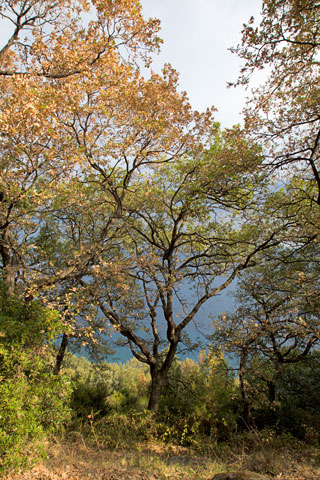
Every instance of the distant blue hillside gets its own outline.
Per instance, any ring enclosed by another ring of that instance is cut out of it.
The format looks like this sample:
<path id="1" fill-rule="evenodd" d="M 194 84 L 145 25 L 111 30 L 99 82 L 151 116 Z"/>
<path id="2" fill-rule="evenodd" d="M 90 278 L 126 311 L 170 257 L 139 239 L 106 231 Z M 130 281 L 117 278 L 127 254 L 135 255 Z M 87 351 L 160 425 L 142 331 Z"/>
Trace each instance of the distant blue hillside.
<path id="1" fill-rule="evenodd" d="M 230 287 L 222 292 L 222 293 L 211 299 L 199 310 L 194 322 L 189 325 L 186 330 L 192 342 L 200 341 L 202 345 L 199 349 L 192 352 L 186 351 L 179 355 L 180 359 L 187 357 L 197 359 L 201 347 L 204 348 L 207 342 L 205 336 L 213 332 L 212 325 L 212 317 L 220 315 L 221 313 L 233 311 L 234 307 L 234 300 L 231 294 L 235 287 L 230 285 Z M 113 348 L 115 352 L 114 355 L 110 355 L 106 359 L 107 362 L 125 363 L 132 358 L 132 356 L 129 346 L 114 346 Z M 113 337 L 117 340 L 122 338 L 120 335 Z"/>

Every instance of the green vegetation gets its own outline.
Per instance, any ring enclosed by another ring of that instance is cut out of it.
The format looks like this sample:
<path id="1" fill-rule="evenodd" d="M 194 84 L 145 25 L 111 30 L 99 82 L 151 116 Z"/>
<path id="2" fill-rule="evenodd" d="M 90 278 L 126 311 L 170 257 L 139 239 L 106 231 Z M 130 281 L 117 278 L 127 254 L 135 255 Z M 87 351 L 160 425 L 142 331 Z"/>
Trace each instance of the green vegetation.
<path id="1" fill-rule="evenodd" d="M 93 425 L 100 440 L 106 446 L 131 444 L 133 438 L 142 439 L 152 438 L 156 441 L 165 441 L 177 445 L 194 447 L 198 452 L 213 449 L 221 442 L 228 442 L 236 435 L 248 430 L 248 426 L 243 423 L 243 406 L 239 381 L 230 369 L 222 356 L 202 352 L 197 361 L 187 359 L 175 362 L 163 394 L 156 417 L 146 410 L 150 386 L 150 374 L 137 360 L 132 360 L 123 365 L 112 364 L 94 365 L 84 358 L 78 358 L 69 354 L 64 368 L 73 381 L 72 408 L 74 425 L 90 432 Z M 319 390 L 317 381 L 320 369 L 319 354 L 315 353 L 308 356 L 298 364 L 290 364 L 277 373 L 276 380 L 272 363 L 263 362 L 258 356 L 251 358 L 245 377 L 250 405 L 251 416 L 257 435 L 260 430 L 271 432 L 276 436 L 283 433 L 297 439 L 317 442 L 320 410 L 317 401 Z M 272 385 L 272 398 L 270 398 L 271 379 L 275 379 Z"/>
<path id="2" fill-rule="evenodd" d="M 58 312 L 44 309 L 39 303 L 33 303 L 27 306 L 14 298 L 5 296 L 5 291 L 2 286 L 0 300 L 1 307 L 0 314 L 0 455 L 2 469 L 21 467 L 36 459 L 38 455 L 43 454 L 43 439 L 49 434 L 59 432 L 70 419 L 71 412 L 69 402 L 71 391 L 71 384 L 68 376 L 58 377 L 53 375 L 51 365 L 53 351 L 52 342 L 61 329 Z"/>
<path id="3" fill-rule="evenodd" d="M 161 74 L 142 75 L 141 65 L 150 68 L 151 54 L 159 49 L 159 22 L 155 19 L 144 20 L 140 0 L 2 0 L 0 19 L 10 21 L 15 27 L 0 50 L 0 388 L 0 467 L 4 476 L 37 460 L 58 440 L 70 446 L 74 437 L 102 453 L 128 450 L 141 453 L 147 448 L 159 448 L 169 462 L 169 449 L 186 453 L 176 461 L 188 463 L 189 456 L 209 459 L 235 457 L 240 465 L 274 475 L 283 475 L 278 463 L 281 449 L 303 450 L 306 445 L 318 452 L 320 421 L 319 391 L 320 363 L 319 269 L 320 261 L 320 132 L 319 97 L 320 5 L 312 0 L 263 0 L 261 23 L 256 26 L 252 18 L 242 31 L 242 42 L 232 50 L 245 61 L 237 84 L 247 85 L 255 71 L 268 67 L 268 79 L 248 100 L 243 125 L 223 130 L 212 118 L 212 109 L 202 114 L 193 110 L 184 93 L 179 93 L 177 73 L 167 64 Z M 202 307 L 237 281 L 236 309 L 209 320 L 213 327 L 196 362 L 180 354 L 200 350 L 187 333 L 191 324 L 197 321 Z M 134 357 L 125 365 L 107 363 L 115 332 Z M 135 456 L 143 463 L 147 456 Z"/>

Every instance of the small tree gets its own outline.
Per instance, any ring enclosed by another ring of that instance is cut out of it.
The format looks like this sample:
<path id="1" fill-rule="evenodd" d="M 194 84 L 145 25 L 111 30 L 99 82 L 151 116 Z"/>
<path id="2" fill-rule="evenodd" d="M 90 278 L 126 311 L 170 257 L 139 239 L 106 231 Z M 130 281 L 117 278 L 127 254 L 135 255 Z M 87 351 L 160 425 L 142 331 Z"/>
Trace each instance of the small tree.
<path id="1" fill-rule="evenodd" d="M 234 313 L 226 313 L 215 322 L 214 343 L 220 345 L 223 350 L 233 354 L 239 359 L 239 378 L 242 397 L 244 421 L 248 424 L 252 424 L 252 418 L 250 414 L 250 404 L 252 395 L 249 378 L 260 377 L 267 387 L 269 405 L 271 409 L 277 397 L 277 379 L 281 377 L 287 366 L 301 362 L 319 345 L 320 337 L 318 308 L 319 285 L 318 257 L 312 244 L 304 247 L 300 244 L 295 247 L 271 249 L 259 256 L 260 264 L 249 271 L 242 274 L 236 295 L 238 306 Z"/>

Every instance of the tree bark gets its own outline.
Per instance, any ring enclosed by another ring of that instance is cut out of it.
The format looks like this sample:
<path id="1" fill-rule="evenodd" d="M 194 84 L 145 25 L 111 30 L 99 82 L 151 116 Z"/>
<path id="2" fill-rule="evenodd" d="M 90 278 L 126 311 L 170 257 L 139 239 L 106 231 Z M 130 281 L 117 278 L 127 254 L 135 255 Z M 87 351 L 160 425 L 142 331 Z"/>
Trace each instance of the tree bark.
<path id="1" fill-rule="evenodd" d="M 152 369 L 150 369 L 151 373 L 151 389 L 148 406 L 148 410 L 150 410 L 155 413 L 159 412 L 158 411 L 161 394 L 162 387 L 164 386 L 166 382 L 166 378 L 162 375 L 160 371 L 155 371 Z"/>
<path id="2" fill-rule="evenodd" d="M 61 369 L 65 354 L 69 341 L 69 336 L 68 334 L 64 332 L 57 356 L 56 357 L 56 362 L 53 371 L 54 375 L 58 375 Z"/>
<path id="3" fill-rule="evenodd" d="M 0 254 L 2 258 L 4 277 L 4 282 L 7 292 L 7 296 L 13 296 L 15 292 L 15 282 L 18 262 L 17 261 L 16 256 L 10 249 L 8 245 L 8 235 L 6 234 L 2 236 L 0 243 Z"/>
<path id="4" fill-rule="evenodd" d="M 254 423 L 250 411 L 250 404 L 249 399 L 247 394 L 247 390 L 245 376 L 246 365 L 248 357 L 248 352 L 247 348 L 243 348 L 241 352 L 240 358 L 239 373 L 239 378 L 241 394 L 243 409 L 243 420 L 247 427 L 252 427 Z"/>

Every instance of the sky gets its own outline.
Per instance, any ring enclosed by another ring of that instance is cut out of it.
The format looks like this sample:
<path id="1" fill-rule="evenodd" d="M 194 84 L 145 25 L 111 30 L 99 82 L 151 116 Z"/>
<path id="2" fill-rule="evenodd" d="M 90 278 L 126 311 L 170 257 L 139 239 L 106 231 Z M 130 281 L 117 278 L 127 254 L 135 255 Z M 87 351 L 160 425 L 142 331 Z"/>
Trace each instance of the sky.
<path id="1" fill-rule="evenodd" d="M 213 105 L 219 110 L 214 117 L 225 127 L 229 127 L 241 121 L 240 112 L 244 106 L 245 98 L 250 93 L 239 87 L 228 89 L 226 83 L 237 79 L 240 70 L 241 60 L 227 49 L 240 43 L 243 23 L 247 23 L 252 15 L 258 20 L 261 7 L 262 0 L 141 0 L 144 17 L 155 17 L 161 20 L 161 28 L 160 36 L 164 41 L 160 55 L 154 58 L 153 69 L 158 72 L 162 67 L 164 63 L 170 63 L 180 74 L 180 89 L 186 91 L 193 108 L 202 111 Z"/>

